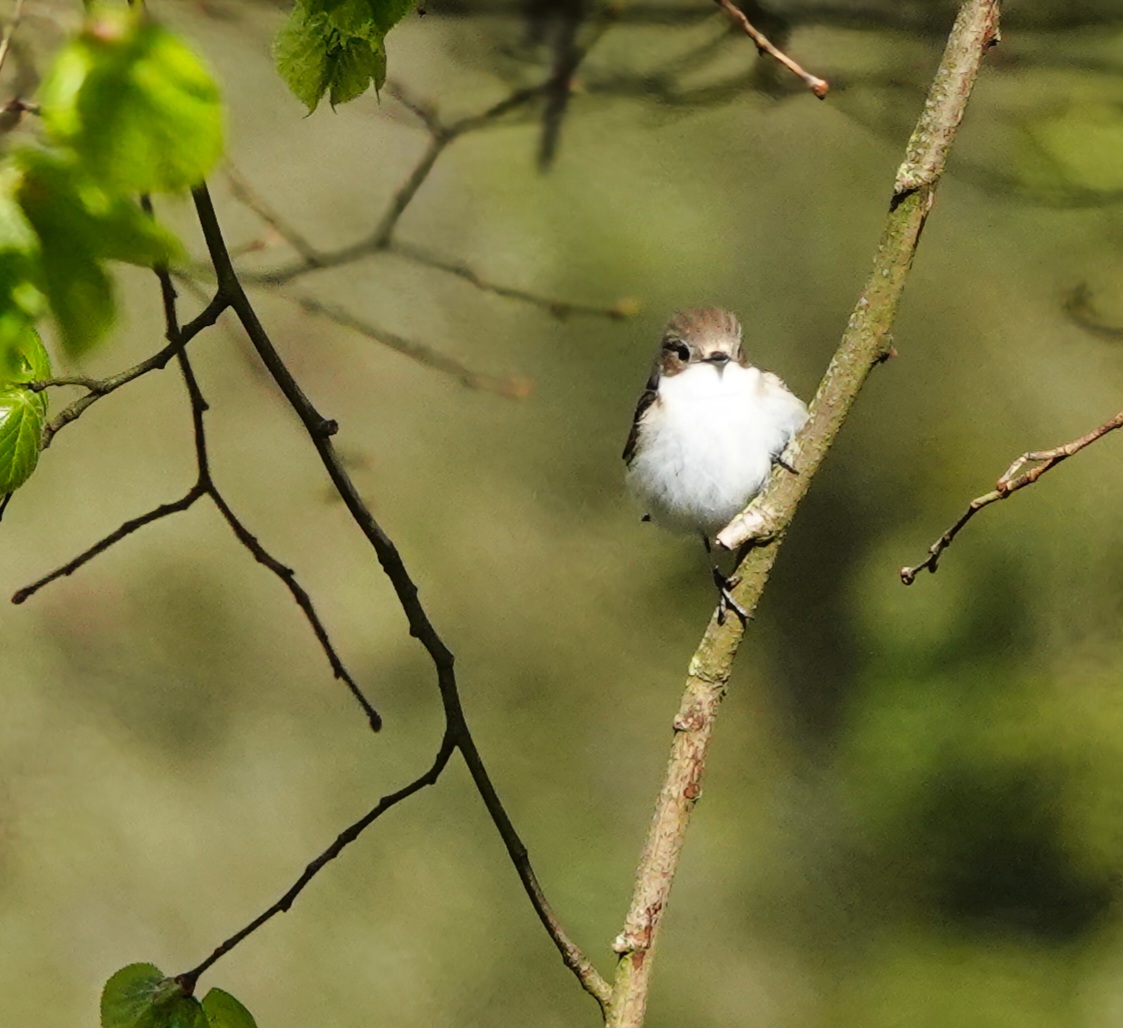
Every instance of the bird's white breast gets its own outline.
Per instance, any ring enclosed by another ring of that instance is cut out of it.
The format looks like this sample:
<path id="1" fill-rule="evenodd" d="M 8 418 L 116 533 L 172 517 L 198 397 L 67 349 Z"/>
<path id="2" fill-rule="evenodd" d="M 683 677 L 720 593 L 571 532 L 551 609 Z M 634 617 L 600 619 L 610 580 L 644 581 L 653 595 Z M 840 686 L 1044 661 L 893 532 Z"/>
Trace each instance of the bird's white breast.
<path id="1" fill-rule="evenodd" d="M 721 529 L 761 490 L 774 461 L 808 417 L 803 403 L 773 376 L 732 362 L 721 371 L 709 364 L 693 365 L 677 375 L 660 377 L 656 400 L 642 416 L 634 455 L 627 476 L 628 484 L 654 519 L 672 528 L 698 530 L 710 536 Z"/>

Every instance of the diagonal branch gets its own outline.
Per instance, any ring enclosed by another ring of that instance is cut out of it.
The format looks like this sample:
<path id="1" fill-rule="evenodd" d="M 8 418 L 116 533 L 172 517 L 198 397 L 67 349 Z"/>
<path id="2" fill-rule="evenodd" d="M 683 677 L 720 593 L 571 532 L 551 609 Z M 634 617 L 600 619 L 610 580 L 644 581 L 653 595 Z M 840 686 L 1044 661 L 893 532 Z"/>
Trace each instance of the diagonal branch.
<path id="1" fill-rule="evenodd" d="M 812 405 L 810 418 L 791 450 L 800 475 L 776 471 L 758 499 L 718 536 L 724 546 L 735 547 L 746 541 L 755 542 L 739 569 L 741 582 L 733 591 L 735 601 L 750 615 L 756 610 L 786 529 L 871 370 L 891 353 L 890 332 L 926 218 L 932 206 L 946 156 L 986 50 L 998 37 L 998 6 L 995 0 L 966 0 L 959 13 L 900 171 L 872 271 Z M 674 730 L 669 762 L 637 871 L 631 903 L 614 947 L 619 957 L 606 1019 L 607 1028 L 638 1028 L 643 1024 L 657 938 L 693 809 L 699 797 L 705 762 L 718 711 L 745 628 L 740 619 L 713 616 L 692 660 Z"/>
<path id="2" fill-rule="evenodd" d="M 1112 418 L 1086 434 L 1066 444 L 1046 450 L 1026 452 L 1019 456 L 999 479 L 994 490 L 972 500 L 963 514 L 929 549 L 929 557 L 915 567 L 901 567 L 899 574 L 904 585 L 912 585 L 920 571 L 926 569 L 931 573 L 936 573 L 941 555 L 951 544 L 962 528 L 983 508 L 1008 497 L 1019 490 L 1033 484 L 1044 474 L 1071 456 L 1113 431 L 1123 427 L 1123 410 Z M 1022 468 L 1030 462 L 1037 465 L 1020 474 Z"/>
<path id="3" fill-rule="evenodd" d="M 609 307 L 559 300 L 490 281 L 463 262 L 451 260 L 423 247 L 395 240 L 387 246 L 390 252 L 421 265 L 445 272 L 460 278 L 482 291 L 529 304 L 541 308 L 556 318 L 563 319 L 571 315 L 584 315 L 619 320 L 632 316 L 638 311 L 638 303 L 630 299 L 624 299 Z"/>
<path id="4" fill-rule="evenodd" d="M 163 369 L 199 332 L 215 323 L 228 304 L 224 297 L 216 295 L 198 316 L 181 328 L 165 347 L 140 363 L 115 375 L 102 379 L 96 379 L 80 376 L 55 378 L 27 384 L 28 388 L 37 391 L 50 387 L 76 385 L 87 389 L 87 393 L 67 406 L 44 427 L 40 446 L 41 450 L 47 449 L 59 431 L 82 415 L 93 403 L 124 385 L 154 370 Z"/>
<path id="5" fill-rule="evenodd" d="M 386 347 L 422 365 L 449 375 L 465 387 L 517 399 L 526 398 L 533 390 L 533 381 L 525 377 L 517 376 L 500 377 L 477 372 L 457 360 L 438 350 L 373 325 L 339 306 L 321 301 L 306 295 L 295 296 L 287 294 L 281 294 L 296 303 L 307 313 L 330 320 Z"/>
<path id="6" fill-rule="evenodd" d="M 259 357 L 303 425 L 334 486 L 360 530 L 371 545 L 398 598 L 413 637 L 417 638 L 433 662 L 446 723 L 445 739 L 460 752 L 535 911 L 565 963 L 603 1008 L 608 996 L 608 985 L 564 930 L 545 897 L 528 858 L 527 850 L 497 795 L 469 729 L 460 700 L 454 669 L 454 658 L 425 611 L 414 583 L 396 546 L 362 500 L 332 442 L 339 425 L 319 412 L 287 367 L 261 323 L 234 267 L 208 190 L 202 185 L 193 194 L 199 220 L 221 294 L 227 297 Z M 263 919 L 258 919 L 221 948 L 223 954 L 250 934 Z M 448 760 L 439 755 L 432 770 L 434 779 L 440 774 Z M 355 838 L 374 818 L 362 821 L 340 847 Z M 314 875 L 322 863 L 311 869 Z"/>
<path id="7" fill-rule="evenodd" d="M 224 955 L 278 914 L 289 910 L 301 892 L 322 869 L 334 859 L 368 827 L 391 808 L 427 786 L 435 784 L 446 766 L 455 748 L 450 734 L 446 731 L 432 765 L 422 774 L 399 790 L 384 797 L 368 813 L 341 832 L 329 847 L 309 863 L 297 880 L 279 899 L 240 930 L 220 944 L 205 960 L 191 970 L 175 977 L 186 995 L 191 995 L 200 976 Z"/>
<path id="8" fill-rule="evenodd" d="M 197 481 L 185 495 L 178 500 L 163 504 L 139 516 L 124 522 L 121 526 L 65 564 L 53 570 L 34 582 L 16 591 L 10 600 L 14 604 L 21 604 L 53 581 L 72 574 L 91 560 L 107 550 L 115 544 L 145 526 L 170 515 L 187 510 L 207 492 Z"/>
<path id="9" fill-rule="evenodd" d="M 760 53 L 767 54 L 804 81 L 817 98 L 824 99 L 830 88 L 830 84 L 825 80 L 811 74 L 795 61 L 773 45 L 762 33 L 753 26 L 743 11 L 731 0 L 714 0 L 723 9 L 732 22 L 740 26 L 744 33 L 750 37 Z"/>
<path id="10" fill-rule="evenodd" d="M 335 677 L 343 681 L 363 710 L 373 730 L 378 732 L 382 720 L 341 661 L 308 593 L 299 584 L 293 571 L 274 558 L 249 531 L 227 503 L 211 474 L 204 419 L 208 406 L 199 386 L 185 349 L 189 340 L 203 328 L 214 323 L 229 303 L 220 292 L 198 316 L 185 326 L 179 326 L 174 286 L 167 268 L 155 268 L 160 285 L 168 343 L 164 349 L 136 366 L 108 379 L 98 380 L 79 377 L 42 381 L 29 386 L 37 390 L 53 385 L 76 384 L 86 387 L 90 391 L 60 414 L 50 435 L 44 433 L 44 448 L 55 431 L 76 418 L 95 400 L 150 371 L 163 366 L 174 356 L 179 364 L 191 405 L 197 473 L 196 481 L 187 493 L 178 500 L 163 504 L 127 522 L 68 562 L 15 593 L 11 602 L 21 604 L 51 582 L 71 574 L 120 541 L 142 528 L 165 517 L 187 510 L 204 496 L 211 499 L 239 541 L 257 561 L 270 570 L 283 582 L 304 615 L 327 658 Z"/>

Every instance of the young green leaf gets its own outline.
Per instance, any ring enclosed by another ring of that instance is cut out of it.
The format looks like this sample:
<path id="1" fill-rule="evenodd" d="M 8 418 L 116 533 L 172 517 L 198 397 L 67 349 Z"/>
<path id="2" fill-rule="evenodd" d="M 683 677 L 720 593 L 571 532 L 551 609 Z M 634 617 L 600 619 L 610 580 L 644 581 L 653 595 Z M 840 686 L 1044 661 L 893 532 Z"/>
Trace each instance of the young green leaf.
<path id="1" fill-rule="evenodd" d="M 32 229 L 34 261 L 29 263 L 24 274 L 43 293 L 58 324 L 63 345 L 72 353 L 81 354 L 100 340 L 112 324 L 116 309 L 113 284 L 102 264 L 111 258 L 145 266 L 167 262 L 179 254 L 179 241 L 143 212 L 132 198 L 111 194 L 84 176 L 77 166 L 45 152 L 28 150 L 15 154 L 14 166 L 22 172 L 15 185 L 15 199 L 25 224 Z M 0 201 L 0 234 L 7 221 Z M 0 289 L 0 310 L 6 300 Z M 3 253 L 0 235 L 0 258 Z"/>
<path id="2" fill-rule="evenodd" d="M 279 72 L 294 94 L 313 112 L 326 92 L 333 107 L 358 97 L 373 84 L 376 90 L 382 89 L 386 76 L 385 34 L 414 6 L 413 0 L 298 0 L 275 40 L 274 56 Z"/>
<path id="3" fill-rule="evenodd" d="M 202 1007 L 194 997 L 185 995 L 178 983 L 173 979 L 165 977 L 154 965 L 141 963 L 126 966 L 110 977 L 103 990 L 101 1001 L 101 1028 L 209 1028 L 207 1018 Z"/>
<path id="4" fill-rule="evenodd" d="M 332 30 L 323 14 L 311 14 L 304 5 L 297 3 L 275 38 L 273 46 L 273 57 L 279 73 L 294 94 L 308 109 L 309 113 L 313 112 L 331 83 L 331 66 L 328 53 Z"/>
<path id="5" fill-rule="evenodd" d="M 59 55 L 41 93 L 41 111 L 51 139 L 74 150 L 91 178 L 122 192 L 183 191 L 201 182 L 220 157 L 223 144 L 221 105 L 216 84 L 198 57 L 176 37 L 138 12 L 100 12 L 93 16 L 84 31 Z"/>
<path id="6" fill-rule="evenodd" d="M 110 977 L 103 988 L 100 1005 L 101 1015 L 101 1028 L 148 1028 L 152 1025 L 151 1017 L 153 998 L 165 975 L 153 964 L 137 963 L 123 967 Z"/>
<path id="7" fill-rule="evenodd" d="M 0 497 L 22 486 L 30 476 L 38 463 L 41 437 L 48 410 L 47 394 L 23 388 L 23 383 L 51 378 L 50 360 L 31 319 L 16 306 L 0 310 Z"/>
<path id="8" fill-rule="evenodd" d="M 300 0 L 312 13 L 322 12 L 327 15 L 330 25 L 346 36 L 358 35 L 373 40 L 383 38 L 416 4 L 416 0 Z"/>
<path id="9" fill-rule="evenodd" d="M 374 20 L 383 36 L 409 13 L 416 6 L 416 0 L 369 0 L 372 10 Z"/>
<path id="10" fill-rule="evenodd" d="M 373 82 L 380 89 L 385 76 L 385 61 L 380 59 L 383 53 L 381 45 L 373 45 L 363 38 L 351 38 L 331 61 L 330 103 L 333 107 L 356 98 L 366 91 Z"/>
<path id="11" fill-rule="evenodd" d="M 202 1004 L 209 1028 L 257 1028 L 255 1020 L 243 1004 L 230 994 L 218 988 L 212 988 L 203 999 Z"/>

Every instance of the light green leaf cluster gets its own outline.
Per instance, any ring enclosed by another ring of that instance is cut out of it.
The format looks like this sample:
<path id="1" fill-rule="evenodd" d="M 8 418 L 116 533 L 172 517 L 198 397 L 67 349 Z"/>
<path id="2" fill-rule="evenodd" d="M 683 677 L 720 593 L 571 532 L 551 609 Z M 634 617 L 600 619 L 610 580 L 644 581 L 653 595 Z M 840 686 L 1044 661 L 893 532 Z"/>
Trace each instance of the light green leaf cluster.
<path id="1" fill-rule="evenodd" d="M 46 415 L 46 395 L 25 390 L 19 383 L 49 377 L 49 365 L 35 326 L 48 313 L 56 323 L 60 343 L 71 354 L 82 354 L 102 339 L 116 317 L 115 290 L 106 262 L 121 261 L 141 266 L 167 264 L 182 252 L 176 237 L 145 214 L 138 203 L 138 193 L 182 191 L 203 180 L 219 158 L 222 147 L 222 113 L 217 86 L 199 59 L 178 39 L 137 10 L 93 10 L 81 30 L 59 52 L 38 96 L 45 134 L 44 146 L 14 150 L 0 165 L 0 496 L 19 486 L 34 468 L 38 451 L 38 432 Z M 40 368 L 42 373 L 27 377 L 26 367 Z"/>
<path id="2" fill-rule="evenodd" d="M 223 135 L 218 88 L 202 63 L 188 47 L 141 12 L 120 11 L 95 15 L 84 31 L 61 52 L 39 96 L 45 123 L 53 140 L 72 149 L 93 179 L 117 191 L 142 193 L 186 190 L 202 181 L 222 153 Z"/>
<path id="3" fill-rule="evenodd" d="M 373 84 L 377 92 L 386 79 L 385 35 L 414 7 L 414 0 L 298 0 L 274 42 L 274 57 L 279 73 L 292 91 L 312 112 L 326 93 L 332 107 L 357 98 Z"/>
<path id="4" fill-rule="evenodd" d="M 193 996 L 187 995 L 176 979 L 166 977 L 156 966 L 146 963 L 136 963 L 122 968 L 113 974 L 106 983 L 101 996 L 101 1028 L 257 1028 L 251 1013 L 236 999 L 221 989 L 211 989 L 201 1003 Z"/>
<path id="5" fill-rule="evenodd" d="M 23 484 L 35 469 L 40 451 L 40 440 L 47 413 L 47 400 L 45 394 L 27 389 L 22 384 L 50 377 L 51 371 L 49 358 L 33 326 L 27 325 L 17 338 L 7 341 L 3 349 L 4 364 L 0 371 L 0 380 L 5 383 L 0 389 L 0 495 L 10 493 Z"/>

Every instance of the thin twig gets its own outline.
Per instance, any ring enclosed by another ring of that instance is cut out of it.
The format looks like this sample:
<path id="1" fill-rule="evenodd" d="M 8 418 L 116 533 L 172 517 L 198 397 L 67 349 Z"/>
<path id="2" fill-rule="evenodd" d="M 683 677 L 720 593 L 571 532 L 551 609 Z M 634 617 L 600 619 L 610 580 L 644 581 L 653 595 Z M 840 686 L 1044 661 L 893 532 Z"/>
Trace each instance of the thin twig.
<path id="1" fill-rule="evenodd" d="M 754 27 L 741 9 L 731 0 L 715 0 L 733 22 L 739 25 L 752 40 L 760 52 L 770 56 L 805 82 L 817 98 L 824 99 L 830 88 L 830 84 L 825 80 L 811 74 L 795 61 L 776 47 L 758 30 Z"/>
<path id="2" fill-rule="evenodd" d="M 245 526 L 229 506 L 214 480 L 210 468 L 204 417 L 208 407 L 185 349 L 181 346 L 176 355 L 190 400 L 198 475 L 198 484 L 214 503 L 236 537 L 255 559 L 282 581 L 309 623 L 337 679 L 343 681 L 364 712 L 373 731 L 381 730 L 382 719 L 343 664 L 308 594 L 298 583 L 294 572 L 271 555 Z M 162 266 L 154 269 L 160 284 L 168 337 L 174 340 L 179 338 L 183 331 L 178 324 L 175 289 L 169 271 Z"/>
<path id="3" fill-rule="evenodd" d="M 221 293 L 216 295 L 204 311 L 184 327 L 179 325 L 176 307 L 176 295 L 170 274 L 166 268 L 156 267 L 155 272 L 160 284 L 168 344 L 165 348 L 137 366 L 108 379 L 91 379 L 80 376 L 39 381 L 30 387 L 39 390 L 55 385 L 81 385 L 90 391 L 60 415 L 54 431 L 78 417 L 94 400 L 158 367 L 163 367 L 173 355 L 179 364 L 191 405 L 197 473 L 196 482 L 181 499 L 160 506 L 128 521 L 70 561 L 15 593 L 11 601 L 20 605 L 50 582 L 71 574 L 118 542 L 154 521 L 188 509 L 204 496 L 211 498 L 237 538 L 256 560 L 275 574 L 285 585 L 312 628 L 336 678 L 343 681 L 363 710 L 373 730 L 378 731 L 382 720 L 343 664 L 307 592 L 299 585 L 294 572 L 272 556 L 234 513 L 213 480 L 210 467 L 204 419 L 207 406 L 185 349 L 187 342 L 204 327 L 213 323 L 229 303 Z"/>
<path id="4" fill-rule="evenodd" d="M 890 353 L 892 325 L 943 168 L 943 160 L 987 48 L 997 35 L 998 10 L 996 0 L 965 0 L 957 18 L 907 152 L 928 172 L 916 186 L 894 197 L 876 253 L 873 268 L 812 404 L 810 419 L 789 451 L 800 475 L 777 470 L 749 510 L 747 537 L 756 541 L 738 568 L 740 582 L 733 590 L 733 599 L 750 616 L 756 611 L 785 532 L 869 374 Z M 740 617 L 719 619 L 716 611 L 691 661 L 674 729 L 670 756 L 636 874 L 632 898 L 614 949 L 619 954 L 605 1028 L 639 1028 L 644 1020 L 656 944 L 692 814 L 701 793 L 704 770 L 716 719 L 745 629 Z M 738 532 L 747 526 L 743 515 L 728 526 Z M 948 106 L 935 100 L 945 92 L 956 100 Z M 751 533 L 763 525 L 770 543 Z M 735 531 L 723 545 L 738 546 Z M 938 149 L 932 154 L 917 141 Z"/>
<path id="5" fill-rule="evenodd" d="M 24 0 L 16 0 L 13 11 L 12 17 L 5 29 L 3 35 L 0 39 L 0 69 L 1 71 L 10 51 L 12 39 L 16 30 L 20 23 L 22 16 L 24 4 Z"/>
<path id="6" fill-rule="evenodd" d="M 70 561 L 14 593 L 11 600 L 12 604 L 21 604 L 51 582 L 71 574 L 118 542 L 145 526 L 170 515 L 187 510 L 206 493 L 206 489 L 197 482 L 182 498 L 159 506 L 139 516 L 125 522 L 113 532 L 85 550 Z"/>
<path id="7" fill-rule="evenodd" d="M 132 381 L 154 370 L 162 369 L 203 329 L 214 324 L 228 305 L 228 301 L 217 293 L 199 315 L 180 329 L 176 337 L 153 355 L 130 368 L 103 379 L 95 379 L 82 376 L 61 377 L 28 383 L 27 388 L 37 391 L 54 386 L 78 385 L 86 388 L 88 392 L 70 404 L 44 426 L 40 446 L 43 451 L 50 446 L 55 435 L 64 427 L 77 419 L 96 401 Z"/>
<path id="8" fill-rule="evenodd" d="M 260 195 L 232 163 L 227 162 L 224 167 L 224 171 L 234 197 L 255 213 L 263 222 L 271 228 L 307 262 L 314 264 L 320 260 L 319 253 L 306 238 L 281 217 Z"/>
<path id="9" fill-rule="evenodd" d="M 194 968 L 177 976 L 176 979 L 188 996 L 193 993 L 199 977 L 220 958 L 278 914 L 289 910 L 298 896 L 324 866 L 334 859 L 370 825 L 391 808 L 425 787 L 436 783 L 447 764 L 455 748 L 450 733 L 446 730 L 432 765 L 421 775 L 401 789 L 382 798 L 374 808 L 339 834 L 330 846 L 309 863 L 298 879 L 278 900 L 241 929 L 221 943 L 207 958 Z"/>
<path id="10" fill-rule="evenodd" d="M 951 544 L 962 528 L 983 508 L 1008 497 L 1019 490 L 1033 484 L 1044 474 L 1068 458 L 1114 430 L 1123 427 L 1123 410 L 1111 419 L 1079 438 L 1061 446 L 1046 450 L 1026 452 L 1019 456 L 999 479 L 994 490 L 972 500 L 963 514 L 928 550 L 929 557 L 916 567 L 901 567 L 899 574 L 904 585 L 912 585 L 920 571 L 926 569 L 932 573 L 936 572 L 941 555 Z M 1019 475 L 1019 471 L 1028 463 L 1036 463 L 1035 467 Z"/>
<path id="11" fill-rule="evenodd" d="M 326 303 L 306 295 L 283 295 L 296 303 L 307 313 L 328 319 L 411 359 L 418 363 L 450 375 L 465 387 L 494 393 L 501 396 L 520 399 L 529 396 L 533 390 L 533 381 L 521 376 L 498 377 L 476 372 L 455 359 L 437 350 L 394 333 L 374 326 L 339 306 Z"/>
<path id="12" fill-rule="evenodd" d="M 386 87 L 387 94 L 415 116 L 433 137 L 443 133 L 444 127 L 437 110 L 434 106 L 414 96 L 404 83 L 395 80 L 389 82 Z"/>
<path id="13" fill-rule="evenodd" d="M 371 545 L 396 594 L 408 622 L 411 635 L 418 639 L 433 661 L 446 722 L 446 738 L 454 748 L 459 749 L 535 911 L 565 963 L 603 1009 L 609 986 L 563 930 L 545 897 L 530 864 L 526 849 L 501 803 L 469 730 L 458 692 L 452 654 L 430 620 L 396 546 L 362 500 L 331 440 L 339 425 L 316 409 L 287 367 L 261 323 L 232 264 L 209 192 L 204 185 L 194 191 L 196 210 L 221 293 L 227 297 L 260 358 L 303 425 L 332 482 L 354 520 Z M 222 952 L 226 952 L 256 929 L 257 921 L 241 931 Z M 340 846 L 346 845 L 371 822 L 364 820 Z M 445 764 L 438 759 L 433 775 L 439 775 Z M 309 879 L 320 869 L 311 865 Z"/>
<path id="14" fill-rule="evenodd" d="M 584 315 L 620 320 L 638 314 L 639 306 L 634 300 L 624 299 L 609 307 L 559 300 L 493 282 L 485 278 L 465 263 L 445 258 L 425 248 L 395 240 L 389 246 L 390 252 L 421 265 L 451 274 L 468 282 L 479 290 L 539 307 L 560 320 L 572 315 Z"/>
<path id="15" fill-rule="evenodd" d="M 240 272 L 245 283 L 280 285 L 313 271 L 341 266 L 385 250 L 390 244 L 395 230 L 402 216 L 428 178 L 438 160 L 448 146 L 465 134 L 497 124 L 508 114 L 543 94 L 548 87 L 547 83 L 517 90 L 480 112 L 446 125 L 434 114 L 421 118 L 430 136 L 429 142 L 406 179 L 391 198 L 373 230 L 363 239 L 332 251 L 320 251 L 305 240 L 305 249 L 297 260 L 263 272 Z M 290 226 L 286 226 L 285 238 L 294 233 Z M 411 110 L 417 107 L 417 102 L 412 100 L 407 103 Z"/>
<path id="16" fill-rule="evenodd" d="M 382 719 L 366 698 L 360 688 L 346 668 L 334 647 L 326 630 L 315 610 L 310 596 L 297 581 L 294 571 L 273 557 L 245 526 L 232 510 L 220 492 L 212 485 L 210 495 L 216 506 L 240 542 L 253 556 L 256 561 L 266 567 L 283 582 L 308 621 L 320 645 L 328 660 L 335 678 L 343 681 L 366 714 L 373 730 L 378 731 L 382 724 Z"/>

